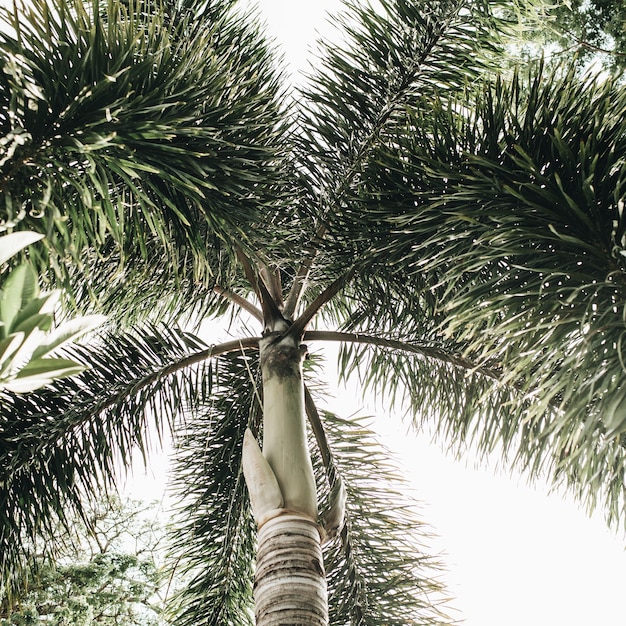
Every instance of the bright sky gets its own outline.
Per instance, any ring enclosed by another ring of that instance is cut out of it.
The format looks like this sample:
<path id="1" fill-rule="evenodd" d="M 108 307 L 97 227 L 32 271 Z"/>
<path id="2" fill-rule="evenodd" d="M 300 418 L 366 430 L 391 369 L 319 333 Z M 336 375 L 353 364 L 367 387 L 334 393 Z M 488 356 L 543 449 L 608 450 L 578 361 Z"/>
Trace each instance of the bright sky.
<path id="1" fill-rule="evenodd" d="M 406 428 L 397 424 L 387 425 L 389 445 L 399 451 L 414 482 L 417 495 L 424 503 L 423 515 L 439 536 L 434 550 L 444 553 L 449 570 L 445 578 L 464 626 L 623 626 L 626 582 L 626 540 L 609 532 L 600 514 L 590 518 L 571 499 L 555 495 L 549 497 L 545 486 L 526 487 L 523 478 L 505 476 L 486 469 L 473 469 L 473 462 L 458 463 L 446 457 L 425 439 L 406 435 Z M 325 11 L 336 11 L 341 4 L 336 0 L 297 1 L 293 0 L 259 0 L 258 4 L 271 34 L 281 46 L 293 72 L 307 67 L 307 61 L 312 59 L 309 48 L 319 32 L 328 32 Z M 349 392 L 345 416 L 354 412 L 354 393 Z"/>

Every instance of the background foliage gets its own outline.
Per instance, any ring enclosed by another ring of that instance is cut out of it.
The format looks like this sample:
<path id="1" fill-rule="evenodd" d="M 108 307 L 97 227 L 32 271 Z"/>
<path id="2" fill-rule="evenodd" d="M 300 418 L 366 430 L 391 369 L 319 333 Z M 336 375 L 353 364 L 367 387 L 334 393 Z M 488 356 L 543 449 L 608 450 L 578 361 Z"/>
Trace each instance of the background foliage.
<path id="1" fill-rule="evenodd" d="M 37 554 L 35 567 L 25 571 L 19 591 L 8 594 L 6 587 L 0 587 L 0 625 L 5 626 L 40 626 L 47 624 L 54 626 L 159 626 L 165 623 L 160 618 L 163 598 L 159 598 L 158 593 L 165 588 L 162 571 L 164 528 L 154 519 L 158 512 L 155 507 L 142 503 L 111 499 L 86 512 L 85 519 L 66 520 L 58 526 L 52 537 L 37 537 L 33 550 Z"/>

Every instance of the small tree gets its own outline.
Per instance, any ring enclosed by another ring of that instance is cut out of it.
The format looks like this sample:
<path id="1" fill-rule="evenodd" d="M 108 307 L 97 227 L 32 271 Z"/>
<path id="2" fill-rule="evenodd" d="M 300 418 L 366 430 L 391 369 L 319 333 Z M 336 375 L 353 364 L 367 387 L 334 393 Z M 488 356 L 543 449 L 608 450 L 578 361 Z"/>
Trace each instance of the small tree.
<path id="1" fill-rule="evenodd" d="M 542 29 L 545 41 L 556 43 L 568 54 L 576 54 L 582 63 L 593 58 L 600 59 L 606 67 L 621 68 L 626 67 L 626 8 L 623 3 L 606 0 L 562 0 L 548 9 L 547 17 L 551 18 L 550 28 Z"/>

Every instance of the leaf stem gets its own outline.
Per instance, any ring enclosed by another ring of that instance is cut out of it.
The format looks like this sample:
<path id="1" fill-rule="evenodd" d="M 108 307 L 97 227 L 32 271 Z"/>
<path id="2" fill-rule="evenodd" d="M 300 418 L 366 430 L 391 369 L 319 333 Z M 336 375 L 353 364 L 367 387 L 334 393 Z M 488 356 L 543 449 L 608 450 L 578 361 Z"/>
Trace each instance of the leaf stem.
<path id="1" fill-rule="evenodd" d="M 214 286 L 213 291 L 227 300 L 237 305 L 249 313 L 263 324 L 263 316 L 261 311 L 254 305 L 246 299 L 239 295 L 229 290 L 216 285 Z"/>
<path id="2" fill-rule="evenodd" d="M 440 360 L 470 371 L 478 373 L 498 381 L 502 379 L 502 374 L 494 369 L 479 365 L 465 358 L 450 353 L 438 347 L 415 344 L 363 334 L 338 331 L 307 331 L 304 335 L 304 341 L 329 341 L 351 343 L 366 344 L 419 355 Z"/>
<path id="3" fill-rule="evenodd" d="M 351 270 L 341 276 L 325 289 L 305 310 L 293 323 L 285 334 L 296 337 L 300 336 L 308 324 L 318 311 L 323 306 L 333 298 L 343 287 L 353 274 L 355 270 Z"/>

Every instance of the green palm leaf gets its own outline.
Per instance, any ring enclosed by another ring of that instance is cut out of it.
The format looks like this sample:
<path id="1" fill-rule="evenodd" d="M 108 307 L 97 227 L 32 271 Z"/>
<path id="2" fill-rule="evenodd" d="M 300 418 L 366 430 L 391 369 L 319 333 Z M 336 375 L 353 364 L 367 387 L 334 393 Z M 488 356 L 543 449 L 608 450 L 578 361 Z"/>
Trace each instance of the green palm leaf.
<path id="1" fill-rule="evenodd" d="M 57 0 L 53 3 L 37 1 L 6 17 L 10 26 L 0 37 L 0 54 L 3 70 L 0 79 L 0 105 L 7 114 L 2 116 L 2 218 L 7 226 L 47 231 L 53 266 L 62 273 L 67 252 L 77 261 L 87 248 L 129 256 L 154 254 L 155 242 L 161 255 L 177 262 L 182 248 L 202 267 L 206 247 L 212 249 L 221 241 L 246 241 L 270 201 L 264 194 L 269 187 L 257 185 L 275 178 L 280 156 L 280 130 L 275 121 L 279 111 L 277 82 L 272 69 L 272 57 L 255 28 L 223 16 L 226 7 L 192 11 L 189 7 L 164 11 L 156 4 L 108 2 L 105 6 L 90 2 Z M 40 254 L 39 263 L 48 265 L 48 257 Z M 195 271 L 206 277 L 207 269 Z"/>
<path id="2" fill-rule="evenodd" d="M 344 14 L 336 19 L 341 45 L 334 39 L 323 45 L 319 63 L 302 95 L 295 153 L 301 175 L 299 214 L 309 227 L 310 250 L 305 250 L 300 265 L 300 275 L 312 271 L 322 285 L 361 263 L 362 249 L 355 250 L 352 241 L 370 237 L 366 224 L 360 222 L 360 207 L 352 202 L 353 196 L 361 194 L 367 168 L 378 161 L 380 147 L 388 142 L 393 143 L 406 118 L 407 112 L 418 100 L 426 107 L 439 93 L 454 94 L 494 69 L 495 52 L 506 30 L 505 22 L 493 16 L 501 3 L 495 1 L 439 0 L 429 4 L 389 0 L 373 6 L 367 3 L 347 2 Z M 360 279 L 358 271 L 356 285 L 364 285 L 356 297 L 368 296 L 370 279 L 376 280 L 374 271 Z"/>
<path id="3" fill-rule="evenodd" d="M 256 528 L 251 513 L 241 466 L 241 453 L 244 430 L 255 421 L 254 412 L 258 409 L 254 379 L 250 375 L 259 365 L 251 358 L 235 354 L 217 360 L 215 367 L 215 383 L 202 409 L 192 416 L 187 416 L 176 436 L 173 476 L 175 492 L 180 495 L 180 507 L 175 513 L 173 542 L 177 576 L 186 582 L 174 602 L 175 623 L 180 625 L 215 624 L 249 625 L 253 623 L 252 583 L 256 536 Z"/>
<path id="4" fill-rule="evenodd" d="M 407 308 L 413 297 L 423 300 L 424 284 L 428 284 L 436 325 L 428 325 L 442 340 L 454 343 L 457 353 L 501 373 L 500 382 L 514 391 L 507 406 L 518 413 L 517 428 L 511 429 L 504 417 L 494 420 L 492 411 L 476 412 L 482 439 L 518 445 L 517 460 L 534 472 L 549 471 L 555 480 L 568 483 L 591 504 L 605 498 L 610 519 L 623 519 L 623 447 L 626 388 L 623 384 L 624 360 L 622 353 L 624 286 L 623 206 L 626 93 L 618 83 L 583 81 L 572 72 L 546 74 L 540 69 L 528 79 L 499 80 L 467 95 L 466 101 L 442 106 L 428 114 L 415 109 L 395 147 L 383 150 L 368 172 L 361 221 L 371 224 L 376 240 L 363 254 L 392 268 L 389 274 Z M 447 412 L 441 417 L 450 423 L 453 434 L 462 439 L 467 421 Z M 405 334 L 420 323 L 420 313 L 404 328 L 396 331 Z M 393 315 L 375 319 L 378 324 L 393 323 Z"/>
<path id="5" fill-rule="evenodd" d="M 346 522 L 339 535 L 325 546 L 325 559 L 329 589 L 330 623 L 363 625 L 404 624 L 442 625 L 450 623 L 438 603 L 443 604 L 443 590 L 436 578 L 440 566 L 427 552 L 429 530 L 418 517 L 416 502 L 409 497 L 401 473 L 390 461 L 389 454 L 378 442 L 363 420 L 355 417 L 345 420 L 329 412 L 324 412 L 323 419 L 334 461 L 333 470 L 344 480 L 347 490 Z"/>
<path id="6" fill-rule="evenodd" d="M 0 467 L 3 478 L 0 488 L 2 515 L 0 526 L 0 570 L 7 572 L 28 548 L 22 541 L 34 535 L 54 514 L 62 516 L 64 506 L 80 506 L 80 499 L 90 497 L 114 483 L 120 466 L 130 466 L 134 448 L 147 455 L 151 445 L 149 432 L 160 439 L 181 410 L 196 405 L 208 392 L 211 381 L 204 362 L 211 352 L 193 337 L 180 332 L 145 329 L 145 333 L 103 338 L 102 344 L 93 348 L 75 347 L 67 352 L 73 359 L 89 368 L 78 376 L 53 383 L 48 388 L 24 395 L 1 394 L 2 414 L 0 424 Z"/>
<path id="7" fill-rule="evenodd" d="M 491 10 L 497 3 L 456 0 L 439 0 L 425 5 L 397 0 L 385 0 L 375 9 L 367 3 L 348 2 L 344 13 L 335 21 L 346 44 L 338 45 L 334 40 L 323 46 L 320 65 L 303 94 L 306 98 L 302 119 L 302 156 L 318 189 L 322 187 L 321 198 L 328 198 L 339 211 L 345 192 L 358 187 L 362 170 L 372 157 L 372 148 L 403 118 L 406 106 L 418 95 L 427 99 L 442 90 L 454 92 L 481 75 L 490 65 L 488 53 L 496 40 L 495 20 Z M 331 219 L 330 207 L 325 207 L 324 218 Z"/>

